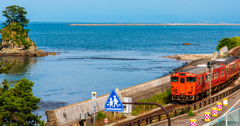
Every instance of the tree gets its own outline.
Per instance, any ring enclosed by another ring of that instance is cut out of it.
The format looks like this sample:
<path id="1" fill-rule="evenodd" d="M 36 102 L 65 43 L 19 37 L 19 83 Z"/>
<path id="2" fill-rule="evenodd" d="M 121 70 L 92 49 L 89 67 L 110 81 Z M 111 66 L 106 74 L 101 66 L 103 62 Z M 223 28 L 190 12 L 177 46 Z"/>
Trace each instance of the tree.
<path id="1" fill-rule="evenodd" d="M 4 11 L 1 12 L 4 14 L 1 14 L 7 18 L 6 23 L 4 23 L 2 24 L 6 26 L 5 27 L 9 25 L 11 23 L 19 23 L 22 27 L 26 27 L 29 22 L 29 18 L 28 20 L 25 15 L 27 14 L 27 11 L 25 11 L 25 8 L 15 5 L 11 5 L 13 6 L 6 7 Z"/>
<path id="2" fill-rule="evenodd" d="M 225 46 L 227 46 L 229 50 L 237 46 L 240 46 L 240 37 L 234 36 L 236 37 L 230 38 L 226 37 L 220 40 L 218 45 L 216 49 L 218 50 Z"/>
<path id="3" fill-rule="evenodd" d="M 38 109 L 37 103 L 40 102 L 40 98 L 38 98 L 35 96 L 33 96 L 32 89 L 34 83 L 24 78 L 23 78 L 17 83 L 16 83 L 14 87 L 10 88 L 6 78 L 3 82 L 0 88 L 0 125 L 4 125 L 8 126 L 10 125 L 23 126 L 44 125 L 44 121 L 41 121 L 41 116 L 35 115 L 32 112 Z"/>
<path id="4" fill-rule="evenodd" d="M 3 73 L 7 73 L 11 70 L 12 66 L 14 66 L 16 62 L 16 60 L 11 63 L 10 65 L 9 61 L 5 67 L 3 67 L 3 59 L 0 63 L 0 74 Z"/>

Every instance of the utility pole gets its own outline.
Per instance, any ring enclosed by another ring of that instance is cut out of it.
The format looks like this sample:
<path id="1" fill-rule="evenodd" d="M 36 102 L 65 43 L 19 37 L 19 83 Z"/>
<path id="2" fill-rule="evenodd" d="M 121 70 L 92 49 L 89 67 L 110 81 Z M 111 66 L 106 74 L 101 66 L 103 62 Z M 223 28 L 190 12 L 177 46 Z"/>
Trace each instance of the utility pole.
<path id="1" fill-rule="evenodd" d="M 211 83 L 212 77 L 212 73 L 211 66 L 212 68 L 211 63 L 211 58 L 210 60 L 210 77 L 209 90 L 209 97 L 211 97 Z"/>
<path id="2" fill-rule="evenodd" d="M 215 77 L 213 76 L 212 75 L 212 67 L 211 63 L 213 63 L 211 61 L 214 60 L 216 60 L 217 56 L 217 52 L 214 52 L 213 56 L 210 58 L 210 79 L 209 88 L 209 97 L 211 97 L 211 85 L 212 77 Z"/>

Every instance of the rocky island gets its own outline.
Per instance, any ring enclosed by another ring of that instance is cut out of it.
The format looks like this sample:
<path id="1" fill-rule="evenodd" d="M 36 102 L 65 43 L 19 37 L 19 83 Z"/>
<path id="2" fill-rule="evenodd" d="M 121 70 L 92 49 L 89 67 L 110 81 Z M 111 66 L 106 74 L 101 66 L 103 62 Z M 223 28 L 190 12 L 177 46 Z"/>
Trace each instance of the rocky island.
<path id="1" fill-rule="evenodd" d="M 45 52 L 42 50 L 38 50 L 37 45 L 32 41 L 28 35 L 29 29 L 25 29 L 24 27 L 26 27 L 29 22 L 29 19 L 26 18 L 25 14 L 27 14 L 23 7 L 19 7 L 19 6 L 14 5 L 6 8 L 7 9 L 3 11 L 3 17 L 4 15 L 7 19 L 5 23 L 2 24 L 6 26 L 4 26 L 3 29 L 0 29 L 0 33 L 1 37 L 0 42 L 0 56 L 41 56 L 52 55 L 56 55 L 56 53 L 54 52 Z"/>

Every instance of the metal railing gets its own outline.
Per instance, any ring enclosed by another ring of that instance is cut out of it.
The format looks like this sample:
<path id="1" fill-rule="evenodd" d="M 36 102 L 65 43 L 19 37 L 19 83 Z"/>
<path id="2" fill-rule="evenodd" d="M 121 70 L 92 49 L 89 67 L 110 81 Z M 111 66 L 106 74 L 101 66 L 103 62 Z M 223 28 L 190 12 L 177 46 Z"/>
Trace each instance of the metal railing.
<path id="1" fill-rule="evenodd" d="M 191 110 L 196 110 L 203 107 L 208 105 L 221 99 L 235 92 L 240 89 L 240 85 L 238 85 L 230 89 L 229 90 L 217 95 L 207 99 L 203 101 L 198 102 L 185 107 L 169 111 L 168 112 L 169 116 L 171 117 L 175 117 L 179 115 L 187 113 Z M 130 121 L 126 122 L 124 122 L 118 125 L 119 126 L 139 126 L 154 123 L 152 122 L 157 122 L 162 120 L 167 119 L 167 115 L 164 113 L 159 113 L 157 114 L 151 115 Z"/>

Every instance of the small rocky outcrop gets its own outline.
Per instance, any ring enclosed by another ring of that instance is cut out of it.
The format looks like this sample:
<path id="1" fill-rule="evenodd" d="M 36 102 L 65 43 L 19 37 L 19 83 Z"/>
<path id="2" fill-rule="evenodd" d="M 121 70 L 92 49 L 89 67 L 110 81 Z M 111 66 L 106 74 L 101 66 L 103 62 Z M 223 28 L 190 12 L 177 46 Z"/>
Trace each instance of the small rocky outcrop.
<path id="1" fill-rule="evenodd" d="M 56 53 L 54 52 L 45 52 L 42 50 L 38 50 L 37 46 L 36 45 L 30 38 L 28 35 L 28 30 L 26 30 L 18 24 L 16 23 L 14 24 L 12 23 L 0 30 L 0 35 L 1 33 L 2 38 L 0 41 L 1 42 L 0 49 L 0 56 L 41 56 L 52 55 L 56 55 Z"/>
<path id="2" fill-rule="evenodd" d="M 193 45 L 190 43 L 184 43 L 181 45 Z"/>

